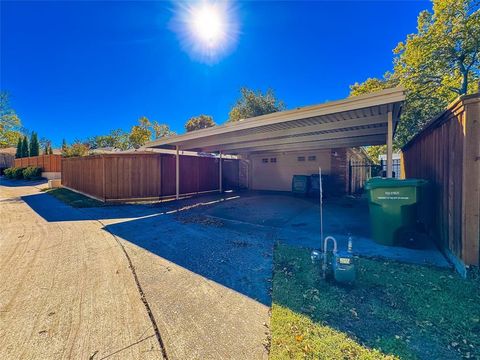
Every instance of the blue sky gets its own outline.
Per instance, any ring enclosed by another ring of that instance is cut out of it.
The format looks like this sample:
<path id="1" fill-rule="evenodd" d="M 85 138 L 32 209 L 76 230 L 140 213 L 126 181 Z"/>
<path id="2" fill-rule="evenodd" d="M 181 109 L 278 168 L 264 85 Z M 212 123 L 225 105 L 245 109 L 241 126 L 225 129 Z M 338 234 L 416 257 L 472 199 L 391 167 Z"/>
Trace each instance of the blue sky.
<path id="1" fill-rule="evenodd" d="M 193 115 L 211 114 L 217 123 L 223 123 L 242 86 L 264 90 L 270 87 L 291 108 L 342 98 L 348 95 L 350 84 L 374 76 L 380 76 L 392 67 L 392 49 L 410 33 L 415 32 L 417 14 L 424 9 L 431 8 L 431 2 L 395 1 L 351 2 L 234 2 L 239 32 L 235 47 L 214 63 L 204 63 L 184 50 L 172 26 L 177 7 L 170 2 L 9 2 L 1 1 L 0 88 L 11 93 L 11 103 L 28 129 L 37 131 L 40 137 L 51 138 L 57 146 L 63 137 L 70 141 L 106 133 L 111 129 L 120 128 L 127 130 L 142 116 L 168 124 L 177 132 L 183 132 L 184 123 Z"/>

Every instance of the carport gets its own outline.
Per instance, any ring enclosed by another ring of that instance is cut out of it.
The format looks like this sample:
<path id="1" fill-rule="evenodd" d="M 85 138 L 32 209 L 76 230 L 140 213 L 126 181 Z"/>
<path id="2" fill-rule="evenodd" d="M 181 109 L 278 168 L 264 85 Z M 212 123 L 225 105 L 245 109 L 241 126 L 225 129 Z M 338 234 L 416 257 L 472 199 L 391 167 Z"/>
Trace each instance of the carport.
<path id="1" fill-rule="evenodd" d="M 393 136 L 398 123 L 405 97 L 405 89 L 398 87 L 377 92 L 311 106 L 259 116 L 196 131 L 177 136 L 161 139 L 148 143 L 145 147 L 172 149 L 176 149 L 176 179 L 177 199 L 179 195 L 179 151 L 193 151 L 219 154 L 220 159 L 226 154 L 243 157 L 272 152 L 289 152 L 338 148 L 349 148 L 363 146 L 387 144 L 387 177 L 392 177 L 392 156 Z M 220 161 L 219 171 L 220 189 L 222 192 L 222 162 Z"/>

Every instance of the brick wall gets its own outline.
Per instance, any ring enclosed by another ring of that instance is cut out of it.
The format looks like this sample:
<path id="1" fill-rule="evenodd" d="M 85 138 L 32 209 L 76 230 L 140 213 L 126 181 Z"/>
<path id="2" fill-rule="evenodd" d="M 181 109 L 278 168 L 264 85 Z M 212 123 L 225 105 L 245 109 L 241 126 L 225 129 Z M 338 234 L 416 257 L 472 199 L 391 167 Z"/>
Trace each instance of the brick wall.
<path id="1" fill-rule="evenodd" d="M 331 157 L 331 173 L 330 177 L 325 183 L 327 193 L 329 193 L 336 196 L 345 194 L 347 190 L 348 167 L 347 152 L 347 148 L 335 148 L 331 150 L 330 159 Z"/>
<path id="2" fill-rule="evenodd" d="M 361 150 L 353 148 L 333 148 L 331 151 L 331 175 L 326 185 L 328 191 L 335 196 L 347 194 L 349 191 L 349 168 L 350 160 L 362 161 L 366 161 L 367 159 L 366 155 Z M 360 171 L 356 171 L 356 175 L 361 176 L 365 176 Z"/>

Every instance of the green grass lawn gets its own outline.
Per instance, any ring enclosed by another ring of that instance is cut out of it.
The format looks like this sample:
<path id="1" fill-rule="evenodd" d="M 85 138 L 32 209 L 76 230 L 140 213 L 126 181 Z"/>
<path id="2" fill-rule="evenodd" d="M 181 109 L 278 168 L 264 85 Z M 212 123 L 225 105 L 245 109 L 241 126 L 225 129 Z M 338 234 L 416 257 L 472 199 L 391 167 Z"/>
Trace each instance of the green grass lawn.
<path id="1" fill-rule="evenodd" d="M 451 270 L 361 258 L 356 259 L 357 271 L 357 282 L 353 287 L 343 286 L 321 279 L 319 270 L 310 261 L 310 250 L 279 245 L 275 249 L 273 286 L 272 293 L 271 340 L 270 359 L 459 359 L 463 358 L 480 359 L 480 282 L 476 279 L 464 280 Z"/>
<path id="2" fill-rule="evenodd" d="M 48 189 L 44 191 L 53 196 L 67 204 L 73 207 L 80 208 L 96 207 L 105 206 L 104 203 L 94 199 L 88 197 L 65 188 L 58 188 L 54 189 Z"/>

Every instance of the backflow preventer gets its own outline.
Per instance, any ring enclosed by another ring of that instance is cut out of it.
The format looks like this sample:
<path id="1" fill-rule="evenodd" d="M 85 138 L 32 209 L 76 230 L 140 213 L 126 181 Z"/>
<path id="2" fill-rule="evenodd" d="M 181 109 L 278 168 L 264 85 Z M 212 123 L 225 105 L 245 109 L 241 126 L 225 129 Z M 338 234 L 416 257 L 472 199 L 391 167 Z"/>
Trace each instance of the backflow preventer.
<path id="1" fill-rule="evenodd" d="M 334 280 L 340 283 L 346 283 L 351 284 L 355 282 L 356 274 L 352 250 L 352 238 L 349 234 L 347 250 L 345 251 L 338 250 L 336 239 L 332 236 L 323 237 L 323 196 L 321 172 L 321 168 L 319 168 L 320 210 L 320 216 L 321 238 L 323 241 L 322 251 L 313 250 L 311 254 L 311 259 L 314 264 L 320 264 L 323 278 L 327 278 L 327 271 L 332 271 Z M 330 241 L 333 245 L 331 260 L 331 264 L 329 264 L 328 247 Z"/>

